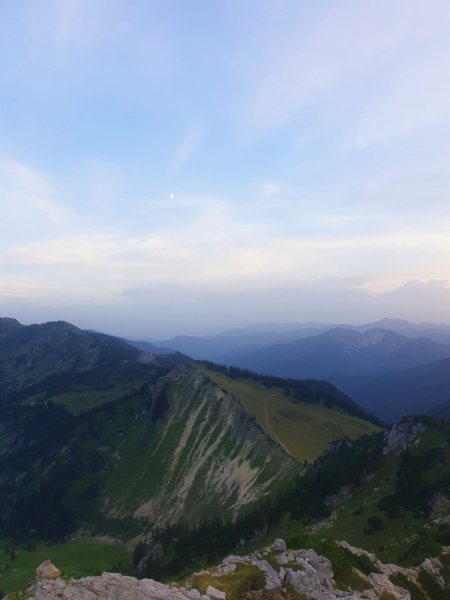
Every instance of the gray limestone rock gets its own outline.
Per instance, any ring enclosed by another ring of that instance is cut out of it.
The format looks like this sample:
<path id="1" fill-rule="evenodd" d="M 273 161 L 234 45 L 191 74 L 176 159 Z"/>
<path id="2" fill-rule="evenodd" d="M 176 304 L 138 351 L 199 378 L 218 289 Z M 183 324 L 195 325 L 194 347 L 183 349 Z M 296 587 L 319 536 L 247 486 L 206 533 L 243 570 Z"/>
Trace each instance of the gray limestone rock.
<path id="1" fill-rule="evenodd" d="M 276 561 L 281 565 L 285 565 L 288 564 L 289 560 L 289 555 L 285 552 L 283 552 L 283 553 L 276 556 L 275 557 Z"/>
<path id="2" fill-rule="evenodd" d="M 266 583 L 265 590 L 269 591 L 273 591 L 277 590 L 282 587 L 280 581 L 277 571 L 271 567 L 267 561 L 263 560 L 252 560 L 252 564 L 256 566 L 263 571 L 265 575 Z"/>
<path id="3" fill-rule="evenodd" d="M 333 570 L 329 560 L 310 549 L 297 550 L 286 552 L 286 546 L 282 540 L 277 540 L 277 552 L 273 546 L 269 549 L 281 567 L 278 572 L 265 560 L 258 558 L 259 554 L 255 553 L 250 557 L 227 556 L 213 574 L 219 579 L 221 575 L 230 575 L 235 571 L 237 563 L 251 564 L 257 566 L 265 575 L 264 597 L 286 592 L 286 586 L 290 585 L 307 600 L 359 600 L 363 598 L 370 600 L 379 600 L 383 594 L 390 594 L 398 600 L 410 600 L 410 592 L 393 584 L 388 577 L 398 572 L 405 574 L 409 580 L 417 582 L 418 573 L 421 567 L 433 575 L 439 585 L 445 585 L 439 572 L 443 564 L 436 558 L 426 559 L 420 567 L 406 569 L 395 565 L 381 563 L 376 556 L 342 542 L 338 545 L 345 547 L 356 555 L 366 555 L 380 569 L 381 573 L 371 573 L 368 577 L 358 572 L 368 585 L 364 592 L 337 589 L 333 577 Z M 26 597 L 30 600 L 226 600 L 226 594 L 212 586 L 208 586 L 206 594 L 202 596 L 198 590 L 178 586 L 177 584 L 167 585 L 148 579 L 140 580 L 114 573 L 104 573 L 100 576 L 87 577 L 77 580 L 63 581 L 59 576 L 59 571 L 47 560 L 37 570 L 37 578 L 26 590 Z M 296 571 L 295 562 L 301 567 Z M 212 570 L 202 572 L 210 574 Z"/>
<path id="4" fill-rule="evenodd" d="M 398 448 L 405 449 L 407 445 L 416 440 L 420 434 L 429 428 L 421 422 L 413 418 L 415 417 L 404 417 L 403 419 L 393 426 L 389 434 L 386 446 L 383 451 L 384 455 L 390 453 Z"/>
<path id="5" fill-rule="evenodd" d="M 381 597 L 384 591 L 385 592 L 390 594 L 399 600 L 411 600 L 410 593 L 403 588 L 396 586 L 389 580 L 387 576 L 383 574 L 379 574 L 371 573 L 368 578 L 372 585 L 377 598 Z"/>
<path id="6" fill-rule="evenodd" d="M 212 596 L 205 596 L 201 597 L 198 591 L 194 589 L 187 591 L 174 586 L 170 586 L 148 579 L 138 580 L 134 578 L 114 573 L 104 573 L 98 577 L 88 577 L 77 580 L 71 580 L 67 583 L 58 577 L 49 578 L 39 575 L 26 591 L 36 600 L 177 600 L 211 600 Z M 51 574 L 55 572 L 49 569 L 49 565 L 57 571 L 48 561 L 38 568 L 38 573 Z M 215 600 L 224 600 L 225 596 L 215 597 Z"/>
<path id="7" fill-rule="evenodd" d="M 285 552 L 286 550 L 286 544 L 284 540 L 280 539 L 276 539 L 274 543 L 272 545 L 273 550 L 277 552 Z"/>
<path id="8" fill-rule="evenodd" d="M 223 592 L 211 586 L 208 586 L 206 591 L 206 595 L 212 600 L 225 600 L 226 596 L 225 592 Z"/>
<path id="9" fill-rule="evenodd" d="M 219 576 L 225 574 L 234 572 L 236 568 L 236 564 L 232 563 L 228 563 L 224 565 L 223 564 L 219 566 L 215 572 L 212 574 L 215 576 Z"/>
<path id="10" fill-rule="evenodd" d="M 285 579 L 286 583 L 291 583 L 297 592 L 304 595 L 308 598 L 318 598 L 320 594 L 329 594 L 333 593 L 333 573 L 330 560 L 322 556 L 318 556 L 313 550 L 302 550 L 299 556 L 304 570 L 299 570 L 295 571 L 288 567 L 285 572 Z"/>

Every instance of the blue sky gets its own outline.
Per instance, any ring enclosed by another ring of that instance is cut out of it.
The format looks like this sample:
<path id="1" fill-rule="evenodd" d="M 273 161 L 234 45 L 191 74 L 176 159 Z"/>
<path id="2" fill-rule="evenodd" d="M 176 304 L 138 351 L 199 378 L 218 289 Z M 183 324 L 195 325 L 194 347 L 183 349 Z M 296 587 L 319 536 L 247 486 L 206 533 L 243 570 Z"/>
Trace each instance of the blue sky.
<path id="1" fill-rule="evenodd" d="M 438 322 L 449 321 L 449 66 L 450 4 L 439 0 L 260 1 L 86 0 L 4 0 L 0 7 L 2 49 L 0 154 L 3 216 L 1 224 L 2 313 L 29 323 L 63 318 L 80 326 L 126 335 L 163 337 L 179 333 L 209 333 L 255 321 L 306 321 L 365 322 L 386 316 Z"/>

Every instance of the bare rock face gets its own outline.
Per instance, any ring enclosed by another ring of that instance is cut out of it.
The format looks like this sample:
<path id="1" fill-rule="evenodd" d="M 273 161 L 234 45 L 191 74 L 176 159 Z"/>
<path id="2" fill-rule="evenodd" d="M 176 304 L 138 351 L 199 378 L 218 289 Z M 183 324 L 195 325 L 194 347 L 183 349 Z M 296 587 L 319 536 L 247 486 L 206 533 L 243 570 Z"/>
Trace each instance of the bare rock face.
<path id="1" fill-rule="evenodd" d="M 158 366 L 158 363 L 154 354 L 150 352 L 146 351 L 143 351 L 139 356 L 137 360 L 138 360 L 139 363 L 144 364 L 152 364 Z"/>
<path id="2" fill-rule="evenodd" d="M 55 579 L 60 576 L 60 572 L 48 559 L 38 567 L 36 571 L 37 577 L 44 579 Z"/>
<path id="3" fill-rule="evenodd" d="M 412 417 L 405 417 L 400 421 L 394 425 L 389 434 L 387 444 L 382 453 L 387 454 L 398 449 L 405 449 L 408 445 L 417 441 L 421 433 L 423 433 L 428 427 L 419 421 L 418 421 Z"/>

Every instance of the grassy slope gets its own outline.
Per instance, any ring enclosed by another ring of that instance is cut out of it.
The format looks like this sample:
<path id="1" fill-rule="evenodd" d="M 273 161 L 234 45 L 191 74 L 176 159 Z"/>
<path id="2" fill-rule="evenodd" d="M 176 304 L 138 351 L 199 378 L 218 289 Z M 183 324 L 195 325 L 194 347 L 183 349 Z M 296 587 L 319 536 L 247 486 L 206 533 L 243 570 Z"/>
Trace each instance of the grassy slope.
<path id="1" fill-rule="evenodd" d="M 395 492 L 394 476 L 399 464 L 399 456 L 391 453 L 383 457 L 378 474 L 372 482 L 363 484 L 356 492 L 352 498 L 342 504 L 339 508 L 339 516 L 334 526 L 324 531 L 328 537 L 347 541 L 351 544 L 376 553 L 383 562 L 397 562 L 398 556 L 406 550 L 422 528 L 432 521 L 432 517 L 416 519 L 410 512 L 402 512 L 401 518 L 389 519 L 385 512 L 380 511 L 377 506 L 379 499 Z M 418 450 L 424 450 L 446 444 L 448 436 L 442 432 L 430 427 L 421 437 Z M 377 531 L 370 535 L 362 534 L 367 518 L 374 514 L 381 518 L 383 523 L 383 531 Z M 445 446 L 446 465 L 435 469 L 429 474 L 430 480 L 434 480 L 450 470 L 450 445 Z M 353 511 L 364 504 L 364 514 L 357 516 L 352 515 Z"/>
<path id="2" fill-rule="evenodd" d="M 198 519 L 209 519 L 215 512 L 224 515 L 246 503 L 254 501 L 266 494 L 275 494 L 294 480 L 301 467 L 262 431 L 255 421 L 249 419 L 239 402 L 205 379 L 196 369 L 188 368 L 188 374 L 180 385 L 172 384 L 168 389 L 169 411 L 155 428 L 142 398 L 134 397 L 95 417 L 102 423 L 101 439 L 87 439 L 78 443 L 99 446 L 110 458 L 104 477 L 106 485 L 101 496 L 92 506 L 92 519 L 97 519 L 96 505 L 105 506 L 104 515 L 131 517 L 140 506 L 143 520 L 118 519 L 98 524 L 96 532 L 109 532 L 127 539 L 148 528 L 148 522 L 183 517 L 191 524 Z M 17 549 L 18 557 L 5 572 L 0 558 L 0 590 L 9 591 L 20 588 L 34 577 L 34 569 L 48 557 L 68 575 L 79 576 L 93 573 L 96 568 L 111 569 L 111 564 L 120 560 L 128 563 L 130 558 L 123 545 L 105 546 L 78 539 L 60 547 L 42 548 L 29 553 Z M 90 482 L 91 474 L 71 483 L 72 494 Z"/>
<path id="3" fill-rule="evenodd" d="M 120 422 L 105 423 L 105 431 L 109 436 L 111 445 L 118 449 L 120 459 L 117 465 L 112 466 L 104 495 L 114 515 L 136 514 L 154 521 L 179 518 L 183 512 L 188 519 L 207 518 L 218 511 L 225 513 L 230 509 L 234 511 L 242 504 L 256 499 L 267 493 L 274 494 L 289 483 L 299 471 L 299 465 L 288 457 L 280 448 L 265 436 L 255 423 L 248 419 L 238 402 L 207 381 L 196 369 L 191 368 L 182 384 L 170 386 L 168 394 L 169 413 L 152 433 L 147 433 L 146 419 L 140 417 L 137 409 L 132 417 L 124 410 Z M 123 427 L 124 434 L 120 439 L 117 432 Z"/>
<path id="4" fill-rule="evenodd" d="M 97 543 L 83 539 L 76 539 L 63 545 L 54 547 L 42 546 L 31 552 L 26 552 L 16 548 L 16 559 L 12 561 L 8 560 L 8 556 L 3 554 L 3 543 L 1 548 L 0 561 L 1 569 L 0 588 L 7 594 L 22 588 L 35 578 L 35 570 L 45 560 L 50 559 L 60 570 L 64 575 L 78 578 L 93 575 L 97 568 L 101 571 L 109 571 L 114 563 L 122 562 L 129 565 L 132 560 L 132 555 L 126 548 L 124 544 L 105 544 Z M 11 567 L 7 570 L 3 569 L 6 563 Z M 15 569 L 15 573 L 11 572 Z"/>
<path id="5" fill-rule="evenodd" d="M 2 376 L 1 387 L 2 403 L 19 402 L 33 403 L 50 400 L 61 403 L 75 415 L 100 406 L 107 402 L 113 402 L 139 389 L 140 385 L 153 377 L 158 367 L 169 368 L 178 362 L 185 362 L 191 359 L 178 353 L 167 355 L 154 355 L 158 365 L 140 362 L 143 352 L 112 336 L 86 332 L 66 322 L 52 322 L 39 325 L 24 326 L 0 319 L 0 327 L 2 334 L 0 364 Z"/>
<path id="6" fill-rule="evenodd" d="M 332 527 L 319 530 L 316 537 L 323 539 L 345 540 L 350 544 L 376 554 L 382 562 L 398 564 L 398 557 L 416 541 L 419 532 L 433 520 L 432 516 L 416 519 L 411 512 L 402 511 L 401 518 L 389 519 L 385 512 L 380 511 L 377 506 L 379 499 L 395 492 L 394 478 L 400 461 L 398 454 L 392 453 L 383 457 L 378 472 L 372 481 L 361 484 L 352 497 L 336 507 L 338 517 Z M 236 554 L 246 555 L 265 545 L 272 543 L 278 537 L 285 538 L 308 532 L 308 527 L 300 521 L 296 521 L 285 516 L 277 526 L 269 528 L 262 538 L 253 544 L 237 549 Z M 447 460 L 445 465 L 435 469 L 429 475 L 431 481 L 450 471 L 450 447 L 448 443 L 448 435 L 431 427 L 422 436 L 418 447 L 419 451 L 446 445 L 445 454 Z M 383 530 L 367 535 L 363 534 L 367 518 L 373 515 L 380 517 L 383 523 Z M 355 516 L 352 512 L 363 505 L 364 514 Z"/>
<path id="7" fill-rule="evenodd" d="M 146 380 L 141 380 L 130 383 L 111 383 L 107 390 L 102 391 L 98 391 L 91 386 L 74 386 L 73 391 L 60 394 L 51 397 L 52 401 L 63 405 L 73 414 L 77 416 L 82 412 L 97 408 L 108 402 L 113 402 L 120 399 L 125 395 L 135 392 Z M 153 371 L 149 370 L 149 376 Z M 29 402 L 34 400 L 30 397 Z"/>
<path id="8" fill-rule="evenodd" d="M 237 397 L 241 402 L 248 414 L 254 416 L 265 432 L 269 435 L 297 460 L 303 462 L 306 458 L 310 463 L 321 455 L 331 441 L 346 435 L 351 439 L 380 430 L 372 424 L 359 418 L 326 408 L 320 404 L 294 403 L 284 396 L 284 389 L 273 387 L 269 389 L 261 383 L 246 379 L 240 379 L 234 380 L 222 374 L 207 369 L 201 365 L 194 366 L 207 376 L 219 386 Z"/>

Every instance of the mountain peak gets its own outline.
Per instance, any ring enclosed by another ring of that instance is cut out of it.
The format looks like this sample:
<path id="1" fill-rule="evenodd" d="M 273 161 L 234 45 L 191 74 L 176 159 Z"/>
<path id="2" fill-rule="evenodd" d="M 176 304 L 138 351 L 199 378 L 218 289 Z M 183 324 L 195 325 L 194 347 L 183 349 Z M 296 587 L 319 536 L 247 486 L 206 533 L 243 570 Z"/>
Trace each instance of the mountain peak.
<path id="1" fill-rule="evenodd" d="M 26 326 L 21 324 L 18 320 L 14 318 L 4 317 L 0 317 L 0 332 L 3 333 L 8 333 L 15 330 L 19 329 Z"/>

